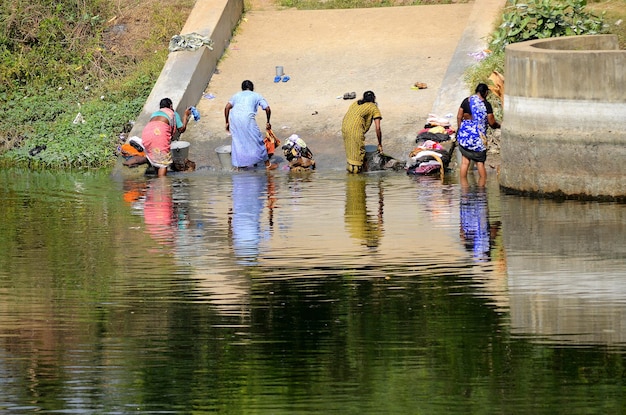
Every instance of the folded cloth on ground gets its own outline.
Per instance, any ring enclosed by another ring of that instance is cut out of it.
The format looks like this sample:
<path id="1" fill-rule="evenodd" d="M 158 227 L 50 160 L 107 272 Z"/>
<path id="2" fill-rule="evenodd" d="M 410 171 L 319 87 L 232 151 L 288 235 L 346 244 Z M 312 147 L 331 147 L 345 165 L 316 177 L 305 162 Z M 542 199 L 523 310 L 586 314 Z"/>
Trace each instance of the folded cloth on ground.
<path id="1" fill-rule="evenodd" d="M 414 168 L 424 163 L 433 161 L 439 164 L 446 169 L 450 161 L 450 154 L 445 150 L 423 150 L 416 148 L 409 155 L 408 168 Z"/>
<path id="2" fill-rule="evenodd" d="M 448 134 L 442 133 L 433 133 L 426 131 L 428 132 L 423 132 L 419 134 L 416 138 L 416 143 L 418 143 L 419 144 L 428 140 L 434 141 L 439 143 L 444 142 L 450 140 L 450 136 Z"/>
<path id="3" fill-rule="evenodd" d="M 431 124 L 433 126 L 443 126 L 443 127 L 451 125 L 451 123 L 450 118 L 446 117 L 441 117 L 435 114 L 429 114 L 428 118 L 427 119 L 427 123 Z"/>
<path id="4" fill-rule="evenodd" d="M 428 124 L 426 124 L 423 129 L 418 132 L 418 134 L 421 134 L 425 132 L 429 132 L 438 133 L 438 128 L 443 128 L 443 133 L 450 135 L 455 133 L 455 130 L 450 126 L 435 126 Z M 433 130 L 435 131 L 430 131 Z"/>
<path id="5" fill-rule="evenodd" d="M 432 162 L 426 162 L 428 163 L 423 163 L 418 166 L 407 169 L 407 174 L 418 175 L 427 175 L 437 173 L 443 168 L 438 162 L 430 163 Z"/>
<path id="6" fill-rule="evenodd" d="M 141 157 L 145 156 L 145 151 L 142 142 L 141 138 L 134 136 L 129 138 L 126 143 L 122 144 L 119 148 L 120 155 L 127 159 L 136 156 L 141 156 Z"/>
<path id="7" fill-rule="evenodd" d="M 144 151 L 143 143 L 141 138 L 137 136 L 133 136 L 128 139 L 128 144 L 129 144 L 139 151 Z"/>
<path id="8" fill-rule="evenodd" d="M 447 134 L 447 130 L 442 126 L 438 126 L 428 129 L 428 132 L 435 134 Z"/>
<path id="9" fill-rule="evenodd" d="M 184 50 L 193 51 L 198 49 L 203 46 L 207 47 L 211 50 L 213 50 L 213 41 L 209 37 L 200 35 L 200 34 L 194 32 L 194 33 L 182 35 L 174 35 L 171 39 L 169 45 L 169 51 L 171 52 Z"/>
<path id="10" fill-rule="evenodd" d="M 442 145 L 435 141 L 431 140 L 426 140 L 417 147 L 414 151 L 417 150 L 442 150 L 444 149 Z"/>

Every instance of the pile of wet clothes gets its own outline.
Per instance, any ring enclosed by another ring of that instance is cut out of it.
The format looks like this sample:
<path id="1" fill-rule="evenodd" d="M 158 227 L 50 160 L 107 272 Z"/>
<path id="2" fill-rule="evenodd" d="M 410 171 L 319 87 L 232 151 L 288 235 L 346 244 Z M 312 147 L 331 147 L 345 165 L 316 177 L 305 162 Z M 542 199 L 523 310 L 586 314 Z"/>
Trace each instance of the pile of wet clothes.
<path id="1" fill-rule="evenodd" d="M 412 175 L 428 175 L 441 174 L 446 171 L 450 162 L 452 152 L 454 149 L 454 143 L 450 136 L 455 133 L 449 125 L 440 125 L 426 124 L 423 130 L 419 132 L 416 138 L 416 147 L 410 152 L 407 164 L 407 174 Z"/>
<path id="2" fill-rule="evenodd" d="M 157 170 L 150 162 L 146 155 L 142 140 L 140 137 L 132 136 L 117 149 L 118 153 L 122 158 L 123 160 L 122 164 L 126 167 L 133 168 L 146 164 L 148 165 L 145 172 L 146 175 L 157 174 Z M 189 172 L 194 171 L 196 167 L 196 163 L 187 158 L 181 159 L 174 158 L 170 168 L 171 171 L 178 172 Z"/>
<path id="3" fill-rule="evenodd" d="M 313 157 L 313 153 L 307 145 L 305 141 L 296 134 L 293 134 L 287 138 L 282 146 L 283 153 L 289 164 L 290 171 L 296 172 L 300 172 L 308 170 L 315 170 L 315 161 Z"/>

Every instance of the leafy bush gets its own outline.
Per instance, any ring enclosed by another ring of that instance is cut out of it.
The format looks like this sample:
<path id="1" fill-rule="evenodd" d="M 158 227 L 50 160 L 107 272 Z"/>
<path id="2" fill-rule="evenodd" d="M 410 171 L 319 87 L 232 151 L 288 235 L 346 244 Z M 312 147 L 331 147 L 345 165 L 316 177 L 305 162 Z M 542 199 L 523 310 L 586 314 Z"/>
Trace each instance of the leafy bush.
<path id="1" fill-rule="evenodd" d="M 15 133 L 23 139 L 9 151 L 3 154 L 2 161 L 4 165 L 27 165 L 33 167 L 58 168 L 101 167 L 110 165 L 115 159 L 115 149 L 121 132 L 129 129 L 130 122 L 141 109 L 145 100 L 144 95 L 137 96 L 133 101 L 115 95 L 96 99 L 89 98 L 82 104 L 79 96 L 56 90 L 34 97 L 23 97 L 20 103 L 26 106 L 12 104 L 6 112 L 11 119 L 18 121 L 23 128 Z M 73 123 L 79 112 L 84 122 Z M 29 153 L 36 148 L 46 148 L 35 154 Z M 69 100 L 74 100 L 73 105 L 66 105 Z"/>
<path id="2" fill-rule="evenodd" d="M 101 54 L 99 33 L 102 33 L 106 19 L 110 12 L 109 2 L 96 0 L 79 2 L 71 0 L 62 0 L 54 2 L 23 0 L 17 0 L 10 2 L 4 2 L 0 12 L 0 90 L 6 91 L 27 85 L 48 83 L 71 82 L 78 75 L 82 75 L 90 71 L 97 63 L 96 55 Z"/>
<path id="3" fill-rule="evenodd" d="M 481 82 L 490 84 L 488 78 L 494 70 L 504 74 L 505 47 L 509 44 L 529 40 L 570 35 L 596 34 L 610 32 L 610 26 L 604 23 L 604 12 L 599 16 L 586 10 L 586 0 L 568 0 L 564 3 L 558 3 L 547 0 L 531 0 L 523 3 L 517 0 L 512 0 L 512 5 L 505 8 L 502 18 L 502 23 L 491 33 L 489 46 L 492 52 L 487 57 L 466 71 L 464 78 L 471 93 L 476 85 Z"/>
<path id="4" fill-rule="evenodd" d="M 506 8 L 502 18 L 502 24 L 494 31 L 490 44 L 490 48 L 495 51 L 503 51 L 507 44 L 530 40 L 564 36 L 605 33 L 607 29 L 603 21 L 603 16 L 597 16 L 585 10 L 586 0 L 568 0 L 562 4 L 548 0 L 531 0 L 524 2 L 514 0 L 513 5 Z"/>
<path id="5" fill-rule="evenodd" d="M 0 99 L 4 103 L 0 108 L 0 165 L 24 165 L 43 168 L 87 168 L 108 166 L 115 162 L 120 133 L 129 129 L 129 123 L 141 110 L 167 58 L 169 39 L 184 23 L 193 5 L 193 0 L 175 0 L 165 3 L 155 0 L 130 0 L 122 4 L 105 0 L 62 0 L 54 2 L 47 0 L 16 0 L 2 3 L 0 10 Z M 72 123 L 79 111 L 86 123 Z M 116 34 L 121 27 L 123 35 Z"/>
<path id="6" fill-rule="evenodd" d="M 488 83 L 487 80 L 494 70 L 504 74 L 504 51 L 499 51 L 497 52 L 493 52 L 480 61 L 478 64 L 468 68 L 464 75 L 464 80 L 472 89 L 480 83 Z"/>
<path id="7" fill-rule="evenodd" d="M 504 74 L 504 51 L 500 51 L 491 53 L 477 64 L 469 68 L 464 75 L 464 80 L 469 90 L 470 94 L 474 93 L 475 87 L 480 83 L 491 84 L 488 78 L 495 71 Z M 495 114 L 498 119 L 500 119 L 502 115 L 501 103 L 498 98 L 496 98 L 494 94 L 489 94 L 488 99 L 492 105 Z"/>

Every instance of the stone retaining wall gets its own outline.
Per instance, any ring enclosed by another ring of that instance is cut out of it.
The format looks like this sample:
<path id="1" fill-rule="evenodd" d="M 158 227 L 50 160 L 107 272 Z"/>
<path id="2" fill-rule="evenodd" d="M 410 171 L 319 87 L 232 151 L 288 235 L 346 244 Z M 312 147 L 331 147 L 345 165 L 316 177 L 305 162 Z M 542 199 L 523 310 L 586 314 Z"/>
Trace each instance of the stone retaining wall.
<path id="1" fill-rule="evenodd" d="M 169 97 L 173 101 L 176 111 L 182 115 L 186 108 L 197 104 L 209 82 L 219 60 L 228 46 L 234 29 L 238 23 L 244 11 L 244 0 L 197 0 L 193 9 L 180 34 L 184 35 L 194 33 L 209 37 L 213 42 L 213 50 L 203 47 L 196 51 L 179 51 L 170 53 L 162 71 L 132 129 L 129 136 L 140 136 L 152 113 L 159 109 L 159 103 L 162 98 Z"/>
<path id="2" fill-rule="evenodd" d="M 626 51 L 620 49 L 615 35 L 589 35 L 536 40 L 509 45 L 506 49 L 504 115 L 502 126 L 501 153 L 502 160 L 498 183 L 505 189 L 522 193 L 580 198 L 626 200 L 626 93 Z"/>

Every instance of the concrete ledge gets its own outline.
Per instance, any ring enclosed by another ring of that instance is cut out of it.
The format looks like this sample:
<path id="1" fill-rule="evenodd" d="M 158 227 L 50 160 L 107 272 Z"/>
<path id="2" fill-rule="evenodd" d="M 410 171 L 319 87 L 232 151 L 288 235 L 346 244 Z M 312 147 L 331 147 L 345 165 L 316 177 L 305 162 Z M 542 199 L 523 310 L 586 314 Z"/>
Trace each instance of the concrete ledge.
<path id="1" fill-rule="evenodd" d="M 171 52 L 141 112 L 136 119 L 130 135 L 140 136 L 152 113 L 158 109 L 160 100 L 165 97 L 172 99 L 176 109 L 181 115 L 188 106 L 196 105 L 209 82 L 218 62 L 229 44 L 234 29 L 238 23 L 244 11 L 244 0 L 197 0 L 188 20 L 182 30 L 181 34 L 197 33 L 201 35 L 210 37 L 213 41 L 213 50 L 203 47 L 196 51 L 185 51 Z"/>
<path id="2" fill-rule="evenodd" d="M 506 93 L 512 96 L 522 96 L 544 98 L 623 102 L 625 98 L 626 71 L 624 69 L 626 62 L 626 52 L 619 49 L 617 35 L 589 35 L 535 40 L 508 45 L 506 49 Z"/>
<path id="3" fill-rule="evenodd" d="M 504 101 L 504 119 L 502 124 L 500 185 L 506 189 L 528 194 L 597 199 L 626 199 L 626 183 L 623 179 L 626 172 L 626 119 L 626 75 L 626 51 L 618 50 L 617 37 L 613 35 L 594 35 L 535 40 L 508 46 L 506 50 L 506 87 Z"/>

